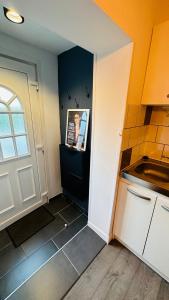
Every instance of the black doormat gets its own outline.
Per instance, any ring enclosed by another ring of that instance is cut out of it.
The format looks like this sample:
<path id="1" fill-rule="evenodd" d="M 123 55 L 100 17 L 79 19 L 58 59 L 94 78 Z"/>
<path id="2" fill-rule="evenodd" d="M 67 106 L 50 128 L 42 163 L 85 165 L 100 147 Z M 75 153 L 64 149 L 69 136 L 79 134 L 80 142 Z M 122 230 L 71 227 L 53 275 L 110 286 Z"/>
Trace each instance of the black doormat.
<path id="1" fill-rule="evenodd" d="M 7 228 L 7 231 L 15 247 L 19 246 L 28 239 L 56 218 L 44 207 L 42 205 L 41 207 L 30 213 L 24 217 L 14 223 Z"/>

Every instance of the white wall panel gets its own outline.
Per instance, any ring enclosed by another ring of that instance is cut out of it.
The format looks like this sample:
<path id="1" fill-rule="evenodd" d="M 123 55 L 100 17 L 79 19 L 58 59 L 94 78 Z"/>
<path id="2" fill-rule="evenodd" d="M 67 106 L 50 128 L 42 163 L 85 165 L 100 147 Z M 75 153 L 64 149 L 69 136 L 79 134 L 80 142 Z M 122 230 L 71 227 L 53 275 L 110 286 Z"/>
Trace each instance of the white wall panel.
<path id="1" fill-rule="evenodd" d="M 35 183 L 33 169 L 32 165 L 28 165 L 30 166 L 26 166 L 17 170 L 18 182 L 19 189 L 21 197 L 21 201 L 24 202 L 32 199 L 35 197 L 36 197 L 35 187 Z"/>
<path id="2" fill-rule="evenodd" d="M 3 173 L 5 174 L 0 174 L 0 214 L 2 214 L 10 210 L 14 207 L 14 204 L 12 194 L 11 186 L 9 178 L 9 174 L 7 173 Z"/>

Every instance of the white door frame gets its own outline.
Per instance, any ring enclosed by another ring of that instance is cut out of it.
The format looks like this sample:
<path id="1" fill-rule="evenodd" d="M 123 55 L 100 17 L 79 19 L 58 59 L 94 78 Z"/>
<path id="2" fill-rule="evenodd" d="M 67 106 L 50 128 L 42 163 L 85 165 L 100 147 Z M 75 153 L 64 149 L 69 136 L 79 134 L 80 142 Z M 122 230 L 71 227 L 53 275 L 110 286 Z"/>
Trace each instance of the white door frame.
<path id="1" fill-rule="evenodd" d="M 0 56 L 7 60 L 7 64 L 5 62 L 3 68 L 16 71 L 21 72 L 26 74 L 28 79 L 28 87 L 30 95 L 30 101 L 32 120 L 33 132 L 35 143 L 35 149 L 39 180 L 40 188 L 40 201 L 37 202 L 23 211 L 12 217 L 6 220 L 1 226 L 0 230 L 8 226 L 22 217 L 26 214 L 32 211 L 42 205 L 48 202 L 48 191 L 46 171 L 46 159 L 45 142 L 42 127 L 42 107 L 41 98 L 39 95 L 39 82 L 34 79 L 38 78 L 37 70 L 37 66 L 33 63 L 29 63 L 19 59 L 5 55 L 0 53 Z"/>

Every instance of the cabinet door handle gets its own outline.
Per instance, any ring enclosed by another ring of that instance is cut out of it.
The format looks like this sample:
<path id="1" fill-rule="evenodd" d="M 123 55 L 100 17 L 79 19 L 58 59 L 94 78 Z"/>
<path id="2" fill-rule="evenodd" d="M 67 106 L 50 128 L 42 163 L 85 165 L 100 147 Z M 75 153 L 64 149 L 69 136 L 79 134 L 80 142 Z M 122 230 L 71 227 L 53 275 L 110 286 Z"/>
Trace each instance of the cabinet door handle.
<path id="1" fill-rule="evenodd" d="M 129 188 L 127 188 L 128 192 L 129 192 L 134 195 L 145 200 L 150 201 L 151 201 L 151 198 L 141 195 L 134 191 Z"/>
<path id="2" fill-rule="evenodd" d="M 165 205 L 161 205 L 162 208 L 169 212 L 169 207 L 168 207 Z"/>

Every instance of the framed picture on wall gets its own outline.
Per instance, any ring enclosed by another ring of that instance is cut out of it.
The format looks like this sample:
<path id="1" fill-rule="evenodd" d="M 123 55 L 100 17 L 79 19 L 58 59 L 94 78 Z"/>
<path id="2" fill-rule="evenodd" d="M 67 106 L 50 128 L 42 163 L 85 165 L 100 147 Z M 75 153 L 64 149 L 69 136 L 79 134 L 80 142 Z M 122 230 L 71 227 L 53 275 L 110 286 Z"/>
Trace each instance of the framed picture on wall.
<path id="1" fill-rule="evenodd" d="M 68 109 L 67 112 L 67 117 L 66 134 L 66 138 L 65 143 L 67 146 L 75 148 L 80 151 L 84 151 L 86 150 L 87 136 L 88 132 L 89 116 L 90 110 L 88 109 Z"/>

